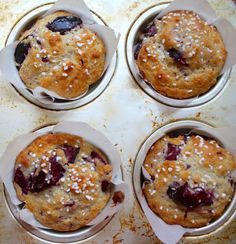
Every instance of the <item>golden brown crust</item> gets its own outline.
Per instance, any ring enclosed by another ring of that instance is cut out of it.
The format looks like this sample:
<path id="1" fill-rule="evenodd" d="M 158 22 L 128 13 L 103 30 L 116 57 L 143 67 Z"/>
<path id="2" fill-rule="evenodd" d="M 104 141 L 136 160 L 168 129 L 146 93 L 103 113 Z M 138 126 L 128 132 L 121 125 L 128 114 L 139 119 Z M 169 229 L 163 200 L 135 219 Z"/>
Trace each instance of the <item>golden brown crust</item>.
<path id="1" fill-rule="evenodd" d="M 199 136 L 193 136 L 188 137 L 186 144 L 183 136 L 172 138 L 166 136 L 159 140 L 152 146 L 147 155 L 144 164 L 145 168 L 154 180 L 152 182 L 145 184 L 143 191 L 151 209 L 165 221 L 169 224 L 179 224 L 185 227 L 201 227 L 220 217 L 232 199 L 234 192 L 234 187 L 230 180 L 231 180 L 230 174 L 236 169 L 236 165 L 233 157 L 230 153 L 220 146 L 213 140 L 206 140 Z M 187 206 L 175 199 L 172 199 L 167 193 L 169 187 L 173 185 L 173 182 L 183 185 L 187 183 L 192 189 L 198 187 L 209 192 L 213 200 L 212 204 L 199 205 L 192 208 Z M 166 159 L 169 143 L 180 147 L 180 153 L 175 160 Z"/>
<path id="2" fill-rule="evenodd" d="M 76 230 L 90 222 L 97 216 L 106 205 L 110 197 L 110 192 L 109 187 L 103 190 L 102 185 L 104 181 L 109 184 L 111 177 L 112 168 L 106 157 L 101 151 L 79 137 L 68 134 L 49 134 L 38 137 L 30 145 L 19 154 L 16 160 L 15 171 L 20 170 L 24 174 L 24 178 L 28 180 L 27 187 L 22 188 L 22 183 L 19 183 L 19 173 L 18 179 L 15 172 L 14 184 L 18 198 L 26 203 L 25 207 L 31 211 L 39 222 L 48 227 L 60 231 L 69 231 Z M 45 178 L 42 182 L 42 172 L 45 172 Z M 57 182 L 52 183 L 53 180 Z"/>
<path id="3" fill-rule="evenodd" d="M 139 70 L 144 80 L 147 80 L 153 87 L 156 90 L 163 95 L 173 98 L 180 99 L 184 99 L 198 96 L 208 91 L 216 82 L 225 62 L 227 54 L 221 37 L 216 28 L 208 25 L 196 14 L 191 11 L 179 10 L 167 13 L 161 20 L 155 20 L 155 24 L 157 32 L 154 36 L 144 39 L 143 43 L 138 55 L 137 64 Z"/>
<path id="4" fill-rule="evenodd" d="M 39 86 L 55 92 L 59 95 L 68 99 L 78 97 L 87 91 L 90 85 L 91 85 L 98 81 L 104 71 L 106 51 L 103 41 L 97 36 L 97 34 L 85 27 L 76 27 L 62 35 L 58 32 L 52 32 L 45 26 L 50 22 L 61 16 L 73 16 L 70 13 L 59 11 L 42 18 L 38 20 L 32 28 L 28 30 L 21 36 L 20 40 L 25 43 L 30 43 L 31 47 L 19 71 L 20 76 L 28 88 L 33 89 Z"/>

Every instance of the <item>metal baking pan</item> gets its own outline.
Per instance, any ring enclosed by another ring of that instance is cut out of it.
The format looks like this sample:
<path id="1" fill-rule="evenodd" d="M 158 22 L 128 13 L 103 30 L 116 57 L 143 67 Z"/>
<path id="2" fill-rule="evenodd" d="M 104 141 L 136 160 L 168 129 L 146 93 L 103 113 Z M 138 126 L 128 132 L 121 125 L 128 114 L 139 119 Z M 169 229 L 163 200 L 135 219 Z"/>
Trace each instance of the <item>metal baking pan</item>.
<path id="1" fill-rule="evenodd" d="M 78 108 L 65 111 L 56 111 L 46 110 L 34 105 L 18 93 L 10 84 L 4 82 L 0 76 L 0 112 L 1 116 L 0 123 L 0 155 L 4 151 L 9 142 L 19 135 L 50 124 L 54 124 L 64 120 L 79 121 L 85 122 L 98 130 L 106 136 L 119 151 L 123 163 L 122 167 L 124 180 L 133 188 L 132 180 L 134 167 L 134 161 L 141 145 L 155 130 L 172 121 L 190 119 L 204 122 L 216 127 L 224 126 L 228 127 L 236 125 L 236 99 L 235 95 L 236 85 L 236 71 L 234 67 L 222 91 L 208 102 L 189 108 L 178 108 L 164 105 L 146 93 L 138 84 L 129 70 L 126 57 L 126 42 L 134 21 L 150 8 L 161 8 L 167 3 L 159 0 L 142 0 L 114 1 L 105 0 L 101 1 L 86 1 L 90 9 L 99 16 L 112 28 L 121 33 L 121 37 L 118 49 L 118 58 L 115 72 L 109 84 L 100 96 Z M 99 231 L 95 233 L 90 237 L 76 242 L 86 244 L 122 244 L 128 244 L 132 243 L 139 244 L 154 244 L 159 243 L 140 207 L 133 191 L 124 207 Z M 2 184 L 0 184 L 0 243 L 17 243 L 21 244 L 30 243 L 56 243 L 51 240 L 46 240 L 45 236 L 40 238 L 32 234 L 19 224 L 9 211 L 6 203 Z M 7 37 L 15 23 L 19 21 L 24 15 L 49 2 L 48 0 L 20 0 L 14 1 L 6 0 L 0 4 L 2 8 L 0 21 L 1 27 L 0 48 L 4 47 Z M 236 222 L 233 214 L 225 223 L 215 230 L 207 234 L 194 236 L 184 236 L 180 242 L 190 244 L 195 243 L 228 244 L 235 243 L 236 235 Z M 215 0 L 208 0 L 221 16 L 222 15 L 236 25 L 235 13 L 227 1 Z M 80 106 L 77 103 L 74 107 Z M 139 183 L 134 181 L 134 185 Z"/>

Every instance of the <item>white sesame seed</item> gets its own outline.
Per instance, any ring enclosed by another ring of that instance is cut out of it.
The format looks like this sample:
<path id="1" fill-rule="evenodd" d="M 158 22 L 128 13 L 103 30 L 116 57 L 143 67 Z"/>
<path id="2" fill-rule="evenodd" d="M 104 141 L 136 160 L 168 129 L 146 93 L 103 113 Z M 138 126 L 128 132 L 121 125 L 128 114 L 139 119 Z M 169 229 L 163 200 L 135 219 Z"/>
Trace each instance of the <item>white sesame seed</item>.
<path id="1" fill-rule="evenodd" d="M 168 169 L 169 172 L 173 171 L 173 170 L 170 166 Z"/>

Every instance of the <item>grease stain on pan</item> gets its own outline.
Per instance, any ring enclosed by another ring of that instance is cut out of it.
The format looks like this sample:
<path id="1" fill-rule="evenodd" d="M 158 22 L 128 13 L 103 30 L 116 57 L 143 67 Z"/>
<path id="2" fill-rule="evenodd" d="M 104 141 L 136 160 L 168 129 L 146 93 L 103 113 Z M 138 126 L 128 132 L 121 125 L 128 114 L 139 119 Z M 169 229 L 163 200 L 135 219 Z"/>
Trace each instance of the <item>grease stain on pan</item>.
<path id="1" fill-rule="evenodd" d="M 118 242 L 123 240 L 124 238 L 124 234 L 128 231 L 129 231 L 139 236 L 149 238 L 149 240 L 154 242 L 155 240 L 155 243 L 160 243 L 153 232 L 151 227 L 148 222 L 146 218 L 142 212 L 137 202 L 134 202 L 134 204 L 132 208 L 127 215 L 123 216 L 121 216 L 119 220 L 121 228 L 113 237 L 113 243 L 126 243 L 124 242 Z"/>
<path id="2" fill-rule="evenodd" d="M 133 168 L 134 162 L 135 161 L 131 158 L 129 158 L 128 165 L 130 168 Z"/>

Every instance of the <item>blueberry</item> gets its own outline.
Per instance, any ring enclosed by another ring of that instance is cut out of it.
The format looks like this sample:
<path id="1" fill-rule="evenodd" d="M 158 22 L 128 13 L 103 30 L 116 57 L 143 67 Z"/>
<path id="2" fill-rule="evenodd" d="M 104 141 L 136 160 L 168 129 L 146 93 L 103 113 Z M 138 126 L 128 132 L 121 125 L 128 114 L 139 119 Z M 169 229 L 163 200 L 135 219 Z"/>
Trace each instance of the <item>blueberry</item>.
<path id="1" fill-rule="evenodd" d="M 31 48 L 31 44 L 30 43 L 20 42 L 19 42 L 16 47 L 14 55 L 15 55 L 15 60 L 17 64 L 18 67 L 22 66 L 21 65 L 24 61 L 27 55 L 30 48 Z"/>
<path id="2" fill-rule="evenodd" d="M 103 192 L 106 192 L 109 185 L 109 182 L 107 180 L 103 180 L 101 183 L 101 187 Z"/>
<path id="3" fill-rule="evenodd" d="M 56 160 L 56 156 L 49 158 L 49 162 L 51 163 L 51 172 L 50 172 L 52 176 L 51 181 L 50 179 L 50 184 L 51 186 L 56 185 L 57 182 L 63 177 L 65 170 L 62 165 L 57 162 Z"/>
<path id="4" fill-rule="evenodd" d="M 186 165 L 186 169 L 192 168 L 191 167 L 191 165 L 187 164 Z"/>
<path id="5" fill-rule="evenodd" d="M 29 191 L 32 192 L 39 192 L 48 186 L 48 185 L 45 180 L 46 179 L 46 175 L 45 172 L 41 171 L 40 171 L 37 176 L 31 177 L 33 176 L 30 176 L 29 181 Z"/>
<path id="6" fill-rule="evenodd" d="M 184 143 L 186 144 L 189 138 L 189 135 L 185 134 L 183 135 L 184 139 Z"/>
<path id="7" fill-rule="evenodd" d="M 181 149 L 179 145 L 175 145 L 170 143 L 168 143 L 167 147 L 167 151 L 165 157 L 166 160 L 177 160 L 177 156 L 181 153 Z"/>
<path id="8" fill-rule="evenodd" d="M 76 148 L 72 146 L 67 145 L 63 145 L 62 147 L 62 151 L 63 150 L 68 161 L 68 163 L 74 163 L 76 157 L 80 150 L 79 146 L 78 148 Z"/>
<path id="9" fill-rule="evenodd" d="M 108 164 L 107 163 L 97 152 L 93 151 L 92 151 L 90 155 L 90 156 L 93 160 L 97 159 L 98 160 L 104 164 Z"/>
<path id="10" fill-rule="evenodd" d="M 60 32 L 61 35 L 63 35 L 68 31 L 69 31 L 74 28 L 78 26 L 81 26 L 82 22 L 83 21 L 79 18 L 75 16 L 60 16 L 62 17 L 58 17 L 54 20 L 46 25 L 47 28 L 53 32 Z"/>
<path id="11" fill-rule="evenodd" d="M 134 49 L 134 56 L 135 60 L 137 60 L 139 52 L 142 46 L 142 42 L 139 42 L 135 44 Z"/>
<path id="12" fill-rule="evenodd" d="M 64 174 L 65 170 L 56 160 L 56 157 L 53 157 L 49 159 L 49 161 L 51 165 L 49 174 L 51 174 L 51 178 L 50 181 L 46 180 L 46 176 L 47 176 L 45 172 L 41 170 L 37 175 L 33 174 L 34 175 L 31 174 L 27 179 L 19 168 L 16 169 L 14 177 L 14 181 L 21 187 L 23 193 L 27 195 L 28 191 L 32 192 L 32 193 L 41 191 L 48 187 L 56 185 L 57 183 Z"/>
<path id="13" fill-rule="evenodd" d="M 142 34 L 147 38 L 147 37 L 151 37 L 155 35 L 157 32 L 157 30 L 154 22 L 152 22 L 152 23 L 148 25 Z M 142 46 L 143 38 L 139 38 L 139 39 L 135 45 L 134 46 L 134 56 L 135 60 L 137 60 L 139 52 Z"/>
<path id="14" fill-rule="evenodd" d="M 152 23 L 148 25 L 144 32 L 144 36 L 146 37 L 150 37 L 154 36 L 157 32 L 157 30 L 154 22 L 152 22 Z"/>
<path id="15" fill-rule="evenodd" d="M 71 207 L 75 205 L 75 201 L 74 200 L 70 200 L 70 202 L 65 204 L 64 207 Z"/>
<path id="16" fill-rule="evenodd" d="M 168 187 L 167 194 L 172 200 L 173 200 L 180 203 L 186 207 L 189 208 L 195 208 L 200 206 L 204 206 L 213 204 L 214 195 L 212 191 L 208 190 L 205 189 L 201 187 L 197 187 L 191 188 L 188 184 L 187 182 L 182 185 L 181 186 L 179 182 L 174 182 Z"/>
<path id="17" fill-rule="evenodd" d="M 178 182 L 174 182 L 170 185 L 169 186 L 167 192 L 167 194 L 170 198 L 174 200 L 178 198 L 178 192 L 180 188 L 180 184 Z"/>
<path id="18" fill-rule="evenodd" d="M 28 182 L 24 175 L 20 169 L 21 168 L 17 168 L 15 172 L 14 178 L 14 182 L 16 182 L 21 188 L 23 193 L 26 194 L 28 193 Z"/>
<path id="19" fill-rule="evenodd" d="M 47 63 L 49 61 L 48 57 L 44 56 L 46 57 L 42 57 L 41 61 L 42 59 L 42 62 Z"/>
<path id="20" fill-rule="evenodd" d="M 168 50 L 169 56 L 175 60 L 177 62 L 183 65 L 187 65 L 186 60 L 183 56 L 181 52 L 180 52 L 174 48 L 172 48 Z"/>
<path id="21" fill-rule="evenodd" d="M 153 175 L 151 175 L 151 180 L 154 181 L 155 180 L 155 176 Z M 152 166 L 152 165 L 151 164 L 151 166 Z"/>

